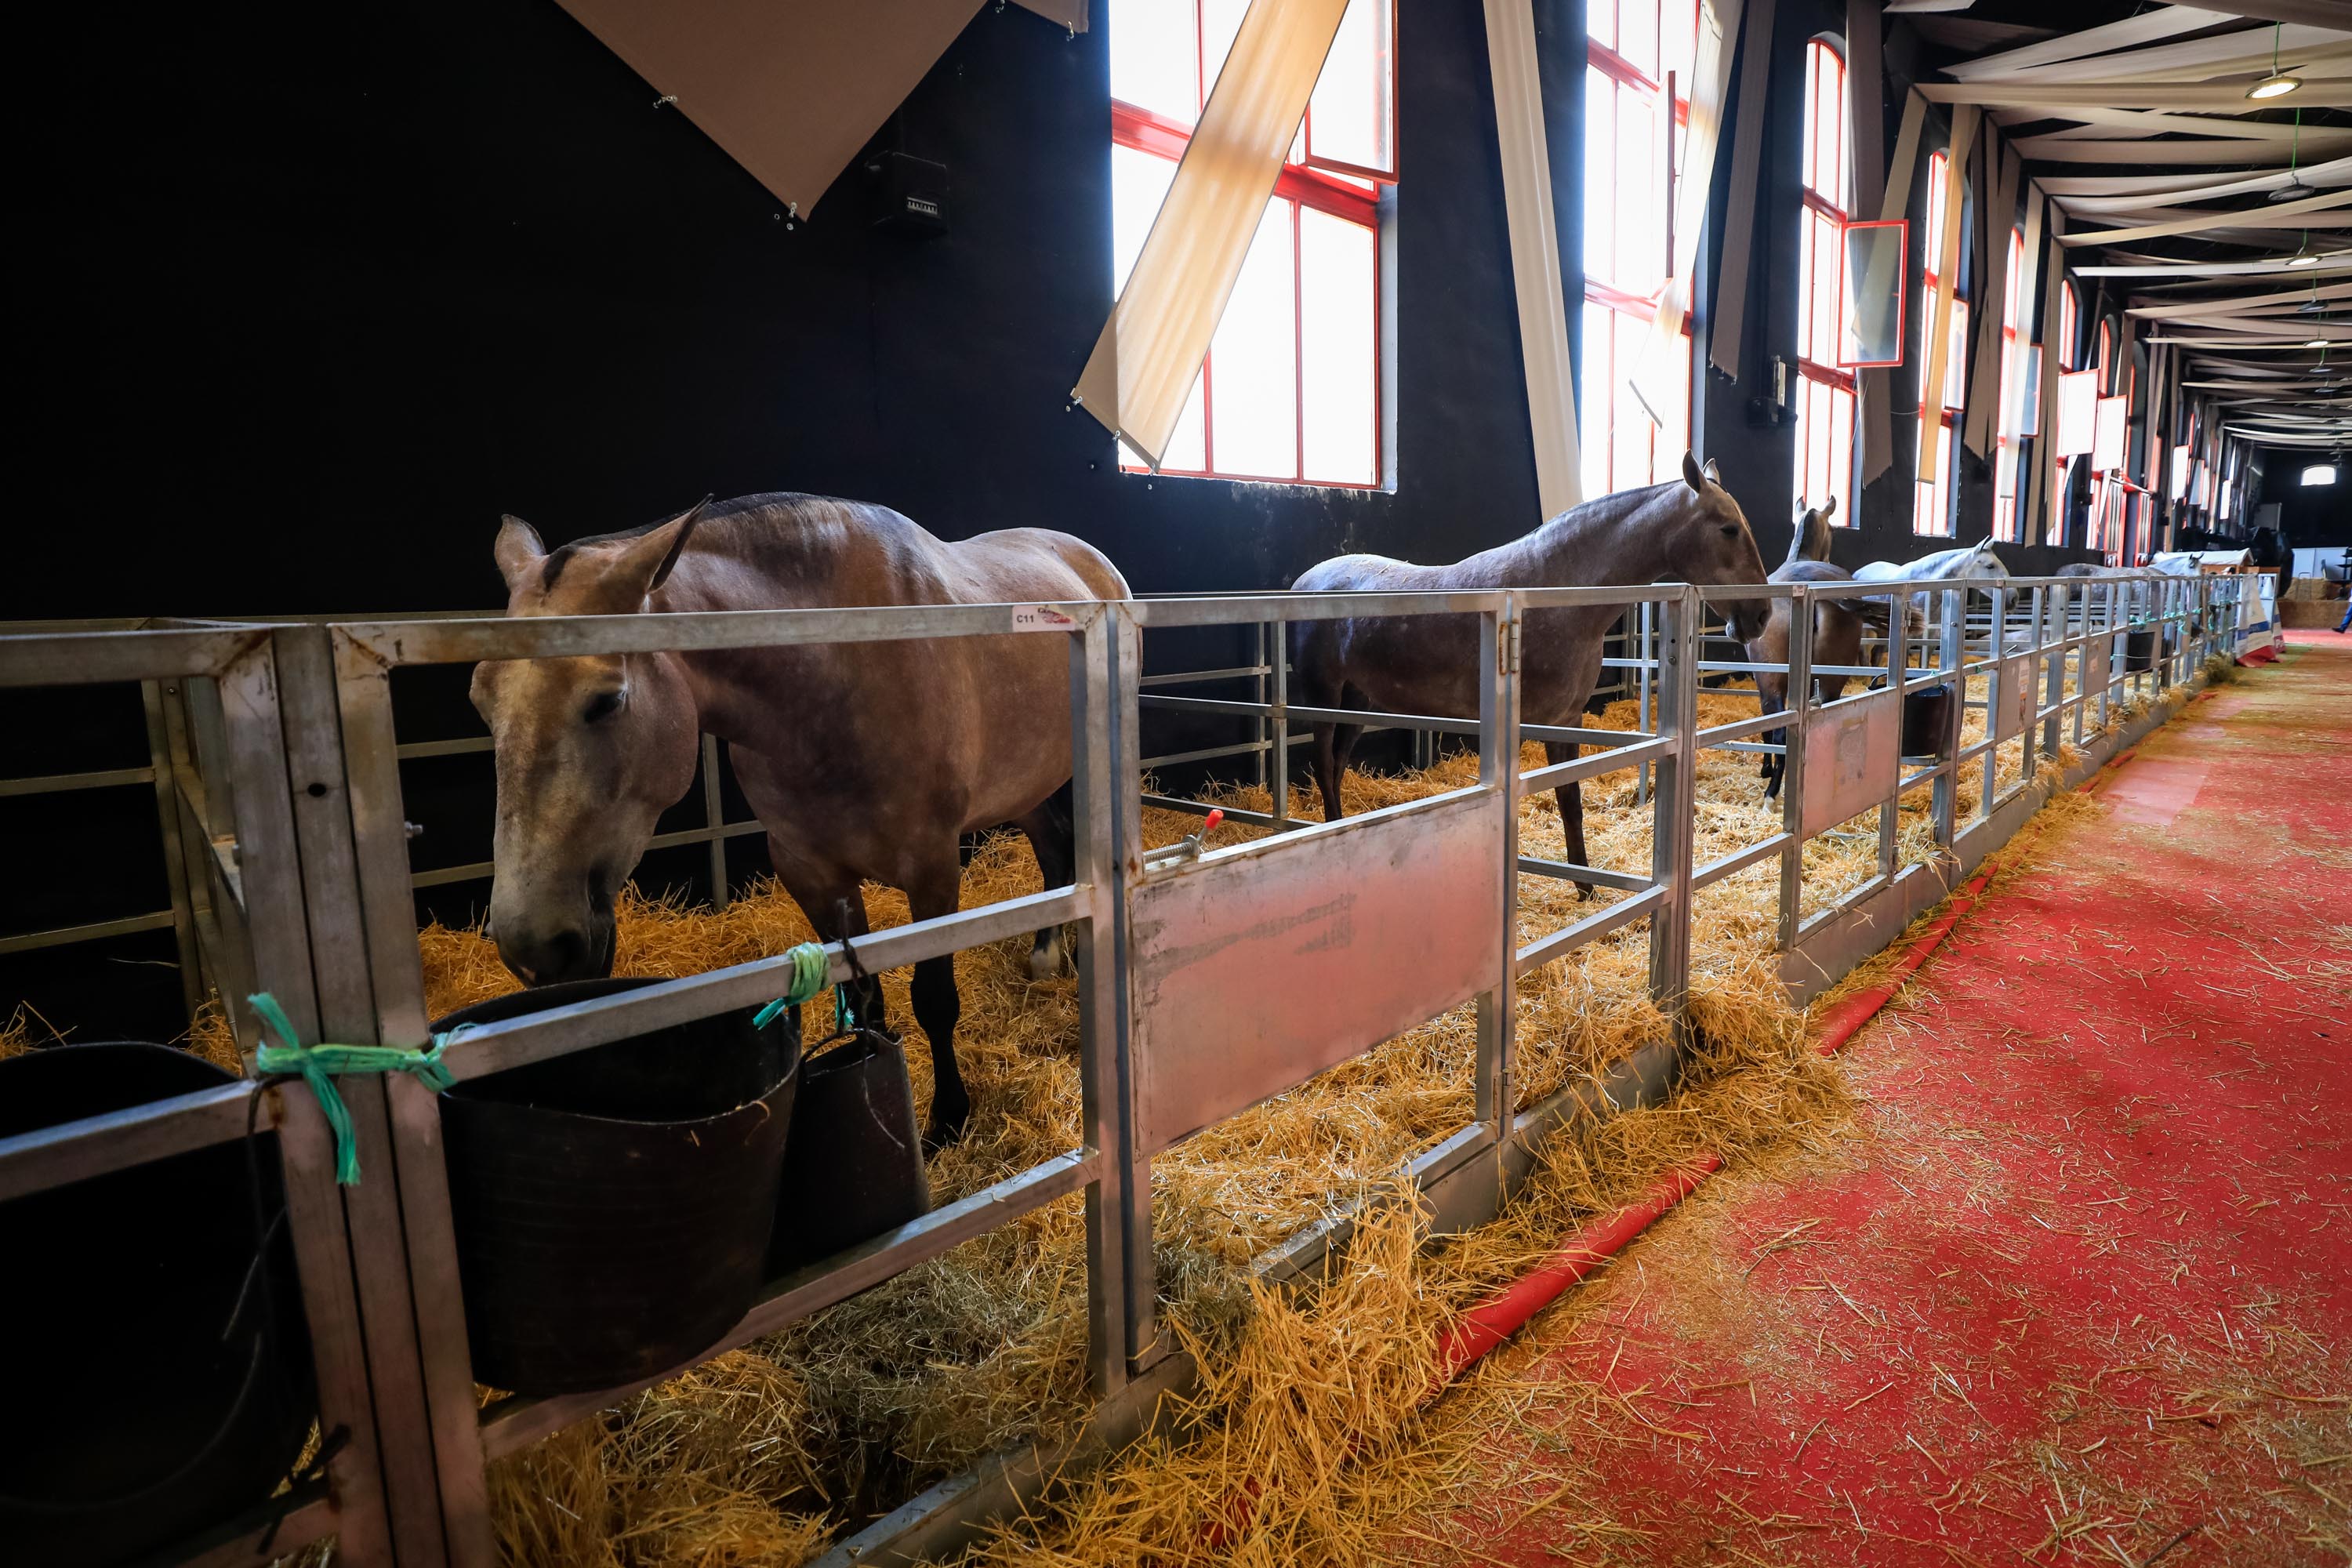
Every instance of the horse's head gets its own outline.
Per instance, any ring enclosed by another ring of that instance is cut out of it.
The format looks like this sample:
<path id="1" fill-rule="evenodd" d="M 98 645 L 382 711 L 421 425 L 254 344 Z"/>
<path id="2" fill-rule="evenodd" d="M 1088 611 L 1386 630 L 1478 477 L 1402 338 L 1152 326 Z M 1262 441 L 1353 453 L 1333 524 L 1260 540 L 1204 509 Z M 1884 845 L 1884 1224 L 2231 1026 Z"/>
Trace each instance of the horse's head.
<path id="1" fill-rule="evenodd" d="M 1760 552 L 1740 506 L 1722 485 L 1712 459 L 1703 471 L 1693 455 L 1685 452 L 1682 478 L 1687 493 L 1676 491 L 1670 537 L 1664 541 L 1670 574 L 1695 584 L 1760 584 L 1768 580 Z M 1725 595 L 1706 596 L 1728 616 L 1733 636 L 1744 643 L 1761 633 L 1769 612 L 1769 600 L 1730 600 Z"/>
<path id="2" fill-rule="evenodd" d="M 625 654 L 483 662 L 473 672 L 472 699 L 495 740 L 497 793 L 490 929 L 505 965 L 529 985 L 608 974 L 614 956 L 614 899 L 648 844 L 660 812 L 686 794 L 696 768 L 698 740 L 697 709 L 676 657 L 668 654 Z M 493 552 L 509 591 L 509 616 L 637 614 L 668 576 L 703 510 L 698 508 L 644 531 L 578 542 L 549 552 L 530 524 L 506 517 Z"/>
<path id="3" fill-rule="evenodd" d="M 1838 500 L 1833 494 L 1823 506 L 1810 507 L 1801 500 L 1800 510 L 1789 552 L 1783 563 L 1784 569 L 1803 562 L 1826 562 L 1831 558 L 1832 521 L 1838 506 Z"/>

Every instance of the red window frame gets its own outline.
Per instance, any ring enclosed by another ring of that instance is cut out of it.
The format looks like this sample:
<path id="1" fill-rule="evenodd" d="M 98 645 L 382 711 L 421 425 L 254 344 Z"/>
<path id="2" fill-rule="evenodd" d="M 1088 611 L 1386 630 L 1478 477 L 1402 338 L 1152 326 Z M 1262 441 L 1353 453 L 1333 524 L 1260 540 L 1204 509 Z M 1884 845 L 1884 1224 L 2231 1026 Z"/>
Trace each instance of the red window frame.
<path id="1" fill-rule="evenodd" d="M 1328 172 L 1330 160 L 1311 167 L 1307 162 L 1285 162 L 1270 199 L 1289 203 L 1293 284 L 1294 469 L 1290 475 L 1267 475 L 1218 469 L 1215 454 L 1213 347 L 1204 354 L 1201 375 L 1202 403 L 1202 468 L 1162 467 L 1158 472 L 1170 476 L 1300 485 L 1359 490 L 1380 489 L 1385 482 L 1383 331 L 1381 315 L 1383 284 L 1378 216 L 1380 183 L 1394 180 L 1392 174 L 1360 170 L 1360 178 Z M 1373 319 L 1370 475 L 1364 480 L 1306 478 L 1307 377 L 1299 212 L 1310 207 L 1371 231 Z M 1114 98 L 1110 101 L 1113 143 L 1181 163 L 1193 126 Z M 1121 445 L 1120 466 L 1127 472 L 1147 471 Z M 1213 86 L 1203 64 L 1195 73 L 1203 94 Z M 1199 48 L 1202 28 L 1198 5 L 1194 5 L 1194 47 Z M 1305 126 L 1296 147 L 1307 147 Z"/>
<path id="2" fill-rule="evenodd" d="M 1667 45 L 1664 22 L 1669 5 L 1678 11 L 1687 5 L 1690 22 L 1685 36 L 1696 44 L 1699 16 L 1699 0 L 1592 0 L 1588 9 L 1588 66 L 1621 88 L 1642 95 L 1653 102 L 1671 84 L 1673 90 L 1671 123 L 1677 137 L 1686 131 L 1690 110 L 1691 69 L 1680 64 L 1654 78 L 1595 34 L 1605 26 L 1609 37 L 1622 40 L 1623 14 L 1637 9 L 1648 15 L 1654 43 L 1663 61 Z M 1588 405 L 1605 402 L 1607 418 L 1598 420 L 1590 405 L 1581 412 L 1585 479 L 1598 478 L 1606 494 L 1626 487 L 1615 472 L 1615 431 L 1622 378 L 1613 360 L 1605 385 L 1582 384 L 1581 395 Z M 1642 296 L 1595 277 L 1585 268 L 1584 301 L 1647 325 L 1654 322 L 1662 293 Z M 1651 468 L 1639 483 L 1659 482 L 1658 426 L 1650 426 Z M 1690 390 L 1686 380 L 1683 428 L 1688 432 Z M 1686 344 L 1692 341 L 1692 324 L 1686 315 L 1680 332 Z M 1671 235 L 1673 196 L 1667 195 L 1665 219 Z M 1636 407 L 1626 416 L 1647 423 L 1649 416 Z M 1665 268 L 1670 272 L 1674 262 L 1669 242 Z M 1674 147 L 1669 147 L 1668 168 L 1672 170 Z"/>
<path id="3" fill-rule="evenodd" d="M 1837 363 L 1843 319 L 1830 321 L 1832 357 L 1819 360 L 1811 352 L 1822 324 L 1812 318 L 1824 268 L 1842 317 L 1843 232 L 1853 218 L 1843 204 L 1851 198 L 1851 118 L 1846 107 L 1846 60 L 1828 40 L 1815 37 L 1808 46 L 1800 190 L 1801 203 L 1799 276 L 1798 397 L 1796 496 L 1813 507 L 1832 496 L 1842 498 L 1833 526 L 1858 527 L 1859 509 L 1847 503 L 1851 488 L 1856 382 L 1854 371 Z M 1824 97 L 1833 105 L 1834 142 L 1823 149 L 1820 134 Z M 1825 419 L 1832 428 L 1817 447 L 1811 434 Z M 1834 200 L 1823 191 L 1825 186 L 1839 193 Z"/>

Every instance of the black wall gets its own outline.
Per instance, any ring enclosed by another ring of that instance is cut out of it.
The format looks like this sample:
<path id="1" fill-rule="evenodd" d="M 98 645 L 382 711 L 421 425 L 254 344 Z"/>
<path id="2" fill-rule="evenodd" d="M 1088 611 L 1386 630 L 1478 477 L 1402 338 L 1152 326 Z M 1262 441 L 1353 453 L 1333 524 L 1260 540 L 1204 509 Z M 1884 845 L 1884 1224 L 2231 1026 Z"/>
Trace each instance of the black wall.
<path id="1" fill-rule="evenodd" d="M 803 224 L 787 226 L 773 198 L 550 0 L 142 14 L 135 26 L 86 16 L 60 70 L 33 73 L 31 256 L 40 309 L 15 360 L 34 407 L 21 444 L 35 515 L 82 511 L 98 486 L 121 532 L 53 540 L 73 571 L 9 583 L 0 616 L 396 610 L 499 605 L 488 547 L 501 510 L 530 518 L 551 542 L 646 521 L 698 498 L 788 487 L 885 501 L 949 537 L 1018 523 L 1061 527 L 1101 545 L 1144 591 L 1276 586 L 1325 554 L 1355 548 L 1450 558 L 1524 531 L 1537 508 L 1482 26 L 1476 6 L 1409 2 L 1400 23 L 1402 194 L 1395 227 L 1395 492 L 1145 479 L 1117 473 L 1110 437 L 1066 397 L 1110 307 L 1106 34 L 1073 37 L 1021 9 L 986 6 L 876 140 L 950 166 L 953 232 L 927 243 L 870 234 L 854 170 Z M 1580 45 L 1580 9 L 1550 5 L 1546 48 Z M 1580 90 L 1580 51 L 1551 77 Z"/>
<path id="2" fill-rule="evenodd" d="M 2269 453 L 2257 493 L 2259 502 L 2280 504 L 2279 529 L 2290 548 L 2352 547 L 2352 466 L 2337 458 L 2338 479 L 2333 486 L 2305 487 L 2301 484 L 2302 470 L 2313 463 L 2329 460 L 2325 452 L 2276 451 Z"/>

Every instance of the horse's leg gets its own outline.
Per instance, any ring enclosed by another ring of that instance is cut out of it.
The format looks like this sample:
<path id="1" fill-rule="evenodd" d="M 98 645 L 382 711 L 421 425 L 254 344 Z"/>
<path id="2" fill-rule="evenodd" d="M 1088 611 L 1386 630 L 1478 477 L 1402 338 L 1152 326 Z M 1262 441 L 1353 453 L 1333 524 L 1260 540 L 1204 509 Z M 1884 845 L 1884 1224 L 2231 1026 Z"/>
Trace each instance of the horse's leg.
<path id="1" fill-rule="evenodd" d="M 916 1021 L 929 1041 L 933 1070 L 933 1091 L 924 1142 L 926 1154 L 934 1153 L 962 1137 L 971 1105 L 954 1053 L 953 1033 L 960 1017 L 960 1002 L 951 953 L 916 963 L 910 995 Z M 960 902 L 961 869 L 953 839 L 940 858 L 920 868 L 907 886 L 911 919 L 919 921 L 955 913 Z"/>
<path id="2" fill-rule="evenodd" d="M 1559 814 L 1562 822 L 1566 859 L 1572 864 L 1588 864 L 1583 825 L 1580 782 L 1571 782 L 1558 787 L 1554 793 Z M 1545 742 L 1547 763 L 1555 764 L 1576 760 L 1580 752 L 1580 742 Z M 1595 888 L 1590 883 L 1577 882 L 1579 900 L 1595 897 Z"/>
<path id="3" fill-rule="evenodd" d="M 1066 782 L 1052 796 L 1013 824 L 1027 837 L 1039 865 L 1043 889 L 1051 889 L 1071 884 L 1075 872 L 1074 797 L 1072 784 Z M 1066 973 L 1070 967 L 1064 949 L 1064 927 L 1059 924 L 1035 931 L 1028 966 L 1033 979 L 1045 980 Z"/>
<path id="4" fill-rule="evenodd" d="M 1769 714 L 1785 711 L 1786 677 L 1759 673 L 1756 678 L 1761 714 Z M 1785 757 L 1766 753 L 1760 757 L 1759 776 L 1765 783 L 1764 799 L 1769 802 L 1777 796 L 1785 765 Z M 1759 738 L 1763 743 L 1786 745 L 1786 728 L 1761 733 Z"/>

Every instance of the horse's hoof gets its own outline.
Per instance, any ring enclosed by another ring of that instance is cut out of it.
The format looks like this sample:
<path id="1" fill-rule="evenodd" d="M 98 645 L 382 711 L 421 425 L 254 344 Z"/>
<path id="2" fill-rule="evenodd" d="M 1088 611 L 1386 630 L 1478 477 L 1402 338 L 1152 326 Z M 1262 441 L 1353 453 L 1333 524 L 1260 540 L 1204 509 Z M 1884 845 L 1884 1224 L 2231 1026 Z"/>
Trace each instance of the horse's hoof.
<path id="1" fill-rule="evenodd" d="M 1075 965 L 1066 950 L 1063 933 L 1057 929 L 1048 941 L 1033 948 L 1028 959 L 1028 971 L 1033 981 L 1042 982 L 1064 977 L 1075 973 Z"/>
<path id="2" fill-rule="evenodd" d="M 1579 902 L 1592 900 L 1597 897 L 1597 889 L 1592 884 L 1577 883 L 1577 899 Z"/>
<path id="3" fill-rule="evenodd" d="M 941 1117 L 935 1109 L 922 1137 L 922 1152 L 927 1160 L 961 1141 L 967 1127 L 969 1110 L 968 1105 L 949 1117 Z"/>

